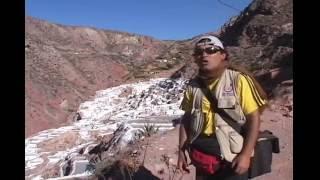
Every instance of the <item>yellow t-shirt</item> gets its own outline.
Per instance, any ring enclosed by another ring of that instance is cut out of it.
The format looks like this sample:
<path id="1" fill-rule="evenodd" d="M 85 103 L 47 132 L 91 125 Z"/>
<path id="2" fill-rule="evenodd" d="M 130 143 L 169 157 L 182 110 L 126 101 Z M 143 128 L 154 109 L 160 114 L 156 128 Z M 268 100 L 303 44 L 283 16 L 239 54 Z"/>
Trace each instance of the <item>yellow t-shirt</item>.
<path id="1" fill-rule="evenodd" d="M 245 115 L 247 115 L 253 112 L 265 104 L 266 104 L 266 100 L 262 99 L 259 95 L 259 94 L 254 85 L 250 77 L 245 75 L 240 74 L 238 82 L 237 93 L 240 98 L 239 102 L 242 109 Z M 202 104 L 202 110 L 205 116 L 204 120 L 205 119 L 203 128 L 202 133 L 208 135 L 209 135 L 213 134 L 215 129 L 214 126 L 214 112 L 210 107 L 210 103 L 206 97 L 203 97 Z M 184 94 L 184 97 L 181 104 L 181 109 L 189 113 L 192 109 L 193 96 L 192 92 L 187 90 Z M 209 86 L 210 90 L 214 91 L 214 89 L 218 83 L 219 79 L 218 79 L 209 84 Z"/>

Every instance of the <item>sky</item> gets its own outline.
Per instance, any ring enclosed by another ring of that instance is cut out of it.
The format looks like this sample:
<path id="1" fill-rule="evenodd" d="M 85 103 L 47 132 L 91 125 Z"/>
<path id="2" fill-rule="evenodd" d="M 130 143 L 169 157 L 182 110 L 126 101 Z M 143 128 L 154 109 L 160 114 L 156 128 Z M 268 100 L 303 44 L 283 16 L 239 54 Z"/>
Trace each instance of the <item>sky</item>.
<path id="1" fill-rule="evenodd" d="M 252 0 L 26 0 L 26 15 L 49 21 L 48 22 L 68 25 L 94 27 L 100 29 L 113 30 L 151 36 L 157 39 L 164 40 L 181 40 L 188 39 L 203 33 L 212 32 L 216 31 L 233 16 L 239 15 L 240 11 L 247 7 Z"/>

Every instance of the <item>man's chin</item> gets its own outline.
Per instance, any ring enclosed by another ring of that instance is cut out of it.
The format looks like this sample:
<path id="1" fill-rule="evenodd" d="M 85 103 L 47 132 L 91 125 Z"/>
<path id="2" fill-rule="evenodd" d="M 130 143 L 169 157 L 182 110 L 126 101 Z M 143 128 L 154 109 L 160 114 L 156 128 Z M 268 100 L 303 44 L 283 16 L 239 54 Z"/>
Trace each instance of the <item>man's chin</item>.
<path id="1" fill-rule="evenodd" d="M 201 69 L 203 68 L 200 69 L 199 67 L 199 75 L 204 76 L 206 76 L 211 73 L 208 72 L 211 72 L 207 69 Z"/>
<path id="2" fill-rule="evenodd" d="M 211 68 L 205 67 L 201 67 L 198 69 L 202 72 L 207 73 L 213 70 L 209 69 Z"/>

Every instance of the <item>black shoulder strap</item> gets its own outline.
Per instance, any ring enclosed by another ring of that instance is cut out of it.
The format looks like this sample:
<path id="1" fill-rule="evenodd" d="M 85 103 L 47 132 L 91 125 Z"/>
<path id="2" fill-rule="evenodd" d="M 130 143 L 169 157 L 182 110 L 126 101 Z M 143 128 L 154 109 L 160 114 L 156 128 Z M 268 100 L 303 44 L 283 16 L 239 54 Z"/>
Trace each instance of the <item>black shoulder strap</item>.
<path id="1" fill-rule="evenodd" d="M 205 84 L 201 78 L 197 78 L 198 81 L 201 88 L 200 88 L 203 93 L 209 101 L 211 106 L 216 113 L 220 113 L 219 114 L 226 123 L 239 133 L 243 133 L 241 131 L 241 126 L 233 120 L 233 118 L 223 110 L 219 108 L 218 108 L 217 104 L 217 100 L 215 96 L 213 96 L 210 90 Z"/>

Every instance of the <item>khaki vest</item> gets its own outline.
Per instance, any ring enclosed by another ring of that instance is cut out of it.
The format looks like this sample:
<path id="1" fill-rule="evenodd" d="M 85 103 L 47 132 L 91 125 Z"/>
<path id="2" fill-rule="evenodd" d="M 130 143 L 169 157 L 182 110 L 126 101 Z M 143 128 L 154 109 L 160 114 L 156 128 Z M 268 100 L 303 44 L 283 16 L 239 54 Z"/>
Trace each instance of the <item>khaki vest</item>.
<path id="1" fill-rule="evenodd" d="M 222 109 L 234 119 L 238 124 L 242 125 L 247 121 L 240 105 L 239 98 L 236 90 L 238 79 L 240 72 L 234 71 L 235 70 L 226 69 L 222 75 L 215 89 L 215 92 L 213 93 L 218 101 L 218 107 Z M 215 131 L 220 147 L 222 158 L 230 162 L 234 159 L 237 154 L 241 151 L 243 144 L 243 137 L 225 122 L 219 115 L 220 114 L 214 113 L 215 127 Z M 188 137 L 189 142 L 192 143 L 200 134 L 203 128 L 204 116 L 202 112 L 202 99 L 204 96 L 197 81 L 195 79 L 190 81 L 188 88 L 191 88 L 192 93 L 194 96 L 193 103 L 193 107 L 191 113 L 190 123 Z"/>

